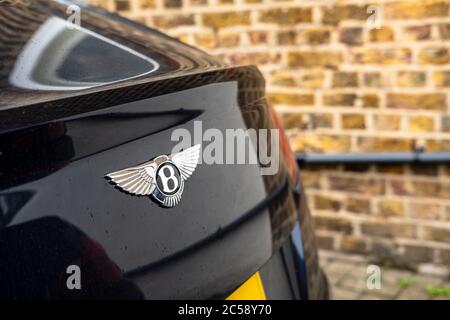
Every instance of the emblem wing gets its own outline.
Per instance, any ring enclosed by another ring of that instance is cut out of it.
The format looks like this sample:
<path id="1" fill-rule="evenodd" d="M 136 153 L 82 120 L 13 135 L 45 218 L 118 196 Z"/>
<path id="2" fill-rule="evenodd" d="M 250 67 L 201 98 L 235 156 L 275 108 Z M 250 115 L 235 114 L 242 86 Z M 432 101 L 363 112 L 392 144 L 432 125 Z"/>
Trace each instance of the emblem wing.
<path id="1" fill-rule="evenodd" d="M 156 164 L 154 161 L 150 161 L 138 166 L 128 168 L 115 172 L 106 175 L 117 187 L 123 190 L 132 194 L 139 195 L 148 195 L 152 194 L 156 186 L 155 184 Z"/>
<path id="2" fill-rule="evenodd" d="M 181 152 L 171 155 L 171 159 L 179 169 L 183 180 L 187 180 L 192 174 L 195 170 L 198 164 L 200 153 L 200 149 L 201 145 L 197 144 Z"/>

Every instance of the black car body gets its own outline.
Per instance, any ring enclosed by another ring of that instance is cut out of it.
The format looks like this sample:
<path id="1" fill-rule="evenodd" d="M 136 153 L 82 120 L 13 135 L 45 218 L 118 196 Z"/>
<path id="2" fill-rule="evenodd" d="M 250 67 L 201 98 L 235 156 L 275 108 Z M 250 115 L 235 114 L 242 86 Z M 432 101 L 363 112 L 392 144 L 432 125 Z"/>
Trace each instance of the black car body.
<path id="1" fill-rule="evenodd" d="M 194 131 L 194 121 L 202 121 L 204 128 L 270 129 L 278 127 L 265 99 L 264 80 L 256 67 L 229 67 L 206 54 L 156 31 L 93 7 L 82 6 L 82 28 L 71 27 L 67 21 L 67 3 L 52 1 L 20 1 L 0 5 L 0 299 L 197 299 L 226 298 L 258 271 L 268 299 L 319 299 L 328 297 L 327 281 L 319 267 L 312 223 L 294 158 L 282 137 L 280 157 L 280 168 L 276 174 L 263 176 L 259 174 L 260 165 L 200 165 L 187 183 L 181 202 L 174 208 L 164 208 L 144 197 L 132 196 L 117 190 L 104 177 L 108 173 L 144 162 L 157 155 L 170 153 L 172 146 L 171 133 L 176 127 Z M 66 283 L 73 265 L 81 267 L 81 290 L 70 290 Z"/>

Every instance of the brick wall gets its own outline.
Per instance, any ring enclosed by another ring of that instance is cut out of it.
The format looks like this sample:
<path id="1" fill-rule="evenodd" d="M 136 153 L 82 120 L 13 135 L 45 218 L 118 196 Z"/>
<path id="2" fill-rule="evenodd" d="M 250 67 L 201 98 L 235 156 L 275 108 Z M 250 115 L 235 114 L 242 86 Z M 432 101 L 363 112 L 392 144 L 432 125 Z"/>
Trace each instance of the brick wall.
<path id="1" fill-rule="evenodd" d="M 104 7 L 163 31 L 188 43 L 201 48 L 231 64 L 257 64 L 266 77 L 268 93 L 280 116 L 296 151 L 317 152 L 348 152 L 409 151 L 420 146 L 429 151 L 450 151 L 450 97 L 450 4 L 449 0 L 376 1 L 286 0 L 90 0 Z M 381 257 L 394 257 L 394 263 L 429 262 L 450 264 L 450 167 L 440 166 L 317 166 L 303 168 L 303 177 L 315 218 L 321 247 L 337 250 L 366 253 Z M 376 6 L 376 12 L 368 10 L 369 5 Z M 380 22 L 381 29 L 373 29 Z"/>

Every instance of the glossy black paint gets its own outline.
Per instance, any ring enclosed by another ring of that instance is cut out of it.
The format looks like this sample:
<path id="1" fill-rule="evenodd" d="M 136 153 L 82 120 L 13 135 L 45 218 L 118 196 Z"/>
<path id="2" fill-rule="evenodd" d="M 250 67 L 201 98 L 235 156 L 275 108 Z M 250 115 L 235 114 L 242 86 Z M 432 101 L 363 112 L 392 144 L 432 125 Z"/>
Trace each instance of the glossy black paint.
<path id="1" fill-rule="evenodd" d="M 147 197 L 130 196 L 114 188 L 104 177 L 108 173 L 141 163 L 161 154 L 168 154 L 176 143 L 170 138 L 175 129 L 186 128 L 196 137 L 191 143 L 202 143 L 195 131 L 200 120 L 204 131 L 209 128 L 225 129 L 274 128 L 264 96 L 264 80 L 255 67 L 228 68 L 204 53 L 154 31 L 93 8 L 83 9 L 83 29 L 70 29 L 65 22 L 65 6 L 52 1 L 35 1 L 26 6 L 0 7 L 0 17 L 4 40 L 0 44 L 0 201 L 0 289 L 0 298 L 107 298 L 186 299 L 224 298 L 269 261 L 287 242 L 292 241 L 298 250 L 288 249 L 293 258 L 283 258 L 295 297 L 320 298 L 318 287 L 322 278 L 317 262 L 313 233 L 300 186 L 289 180 L 282 154 L 278 173 L 270 176 L 260 176 L 260 165 L 200 165 L 188 181 L 180 205 L 170 209 L 161 208 Z M 65 286 L 67 266 L 77 264 L 83 272 L 83 291 L 69 291 Z M 128 57 L 132 60 L 127 67 L 108 70 L 107 65 L 120 63 Z M 291 233 L 300 216 L 303 239 Z M 93 73 L 90 68 L 103 54 L 104 59 Z"/>

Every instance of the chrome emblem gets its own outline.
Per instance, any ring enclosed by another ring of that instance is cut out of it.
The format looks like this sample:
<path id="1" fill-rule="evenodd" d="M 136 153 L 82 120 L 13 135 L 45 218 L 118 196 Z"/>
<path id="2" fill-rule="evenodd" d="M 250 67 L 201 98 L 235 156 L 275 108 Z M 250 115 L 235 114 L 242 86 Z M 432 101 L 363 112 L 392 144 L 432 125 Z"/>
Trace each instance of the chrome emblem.
<path id="1" fill-rule="evenodd" d="M 108 174 L 105 177 L 123 191 L 134 195 L 143 196 L 148 195 L 159 204 L 164 207 L 170 208 L 175 206 L 180 202 L 184 187 L 184 183 L 192 174 L 195 170 L 199 161 L 200 151 L 200 143 L 180 152 L 170 155 L 161 155 L 149 161 L 139 165 Z"/>

